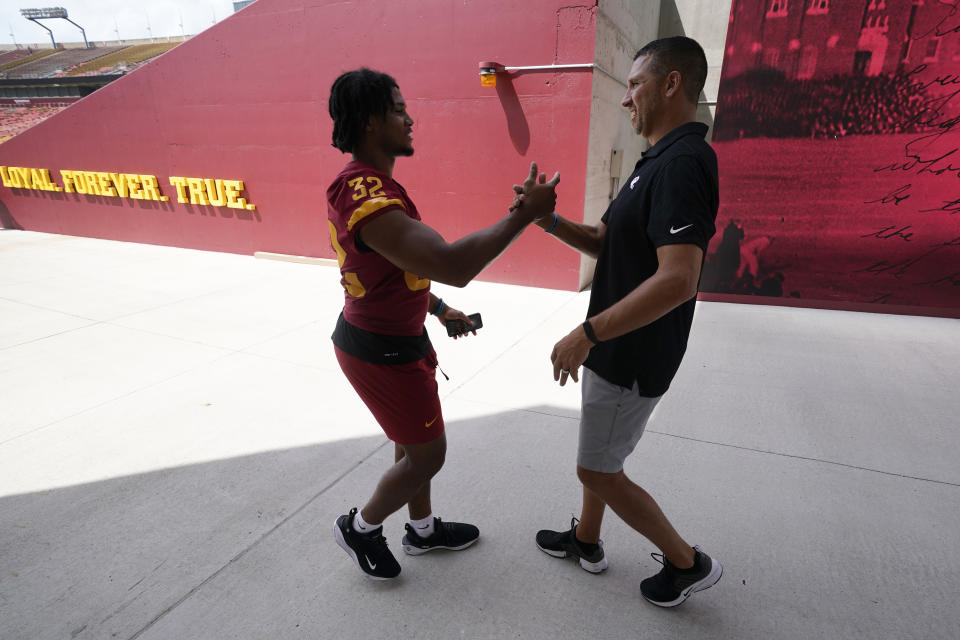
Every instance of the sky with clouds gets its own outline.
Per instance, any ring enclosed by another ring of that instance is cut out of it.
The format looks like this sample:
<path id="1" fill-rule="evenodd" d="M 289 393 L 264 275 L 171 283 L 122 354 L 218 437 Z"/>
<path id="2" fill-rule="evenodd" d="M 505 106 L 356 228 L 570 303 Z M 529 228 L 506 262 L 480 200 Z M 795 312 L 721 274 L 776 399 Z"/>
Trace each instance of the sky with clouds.
<path id="1" fill-rule="evenodd" d="M 46 30 L 21 16 L 20 8 L 32 8 L 61 7 L 67 10 L 69 18 L 85 30 L 88 41 L 146 38 L 197 34 L 232 14 L 233 0 L 1 0 L 0 5 L 0 48 L 11 48 L 13 44 L 51 46 L 50 36 Z M 83 42 L 82 34 L 75 26 L 60 18 L 39 21 L 52 31 L 57 42 Z"/>

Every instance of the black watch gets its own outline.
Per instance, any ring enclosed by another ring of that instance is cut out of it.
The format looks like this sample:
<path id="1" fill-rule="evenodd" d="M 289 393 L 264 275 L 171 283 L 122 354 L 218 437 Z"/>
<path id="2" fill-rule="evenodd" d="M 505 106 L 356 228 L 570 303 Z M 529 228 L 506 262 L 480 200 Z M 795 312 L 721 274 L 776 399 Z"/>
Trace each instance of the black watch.
<path id="1" fill-rule="evenodd" d="M 596 345 L 601 342 L 597 337 L 589 320 L 589 318 L 583 322 L 582 326 L 585 333 L 588 339 Z"/>

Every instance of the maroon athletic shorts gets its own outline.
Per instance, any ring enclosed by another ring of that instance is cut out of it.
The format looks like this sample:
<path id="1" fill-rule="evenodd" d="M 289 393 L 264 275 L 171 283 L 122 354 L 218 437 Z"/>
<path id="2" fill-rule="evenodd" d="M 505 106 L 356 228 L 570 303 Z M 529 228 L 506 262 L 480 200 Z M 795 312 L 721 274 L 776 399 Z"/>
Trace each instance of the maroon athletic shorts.
<path id="1" fill-rule="evenodd" d="M 430 357 L 404 364 L 392 365 L 370 363 L 354 357 L 334 346 L 337 359 L 344 374 L 384 431 L 389 439 L 399 444 L 421 444 L 434 440 L 445 431 L 435 375 L 436 369 L 436 355 L 431 348 Z"/>

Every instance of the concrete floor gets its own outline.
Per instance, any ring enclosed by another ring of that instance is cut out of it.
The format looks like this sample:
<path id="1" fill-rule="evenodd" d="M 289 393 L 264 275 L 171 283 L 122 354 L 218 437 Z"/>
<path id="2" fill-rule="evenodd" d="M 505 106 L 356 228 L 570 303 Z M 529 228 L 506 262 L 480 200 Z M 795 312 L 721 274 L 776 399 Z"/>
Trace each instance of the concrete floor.
<path id="1" fill-rule="evenodd" d="M 452 342 L 434 322 L 428 324 L 448 380 L 440 380 L 449 440 L 448 463 L 435 482 L 435 506 L 440 517 L 473 521 L 482 531 L 481 542 L 465 552 L 406 557 L 399 551 L 403 514 L 389 518 L 384 531 L 404 569 L 399 580 L 381 584 L 365 579 L 331 538 L 332 520 L 365 499 L 392 458 L 392 447 L 339 373 L 328 338 L 343 299 L 335 268 L 224 254 L 7 230 L 0 231 L 0 638 L 6 640 L 85 639 L 499 638 L 948 639 L 960 629 L 960 429 L 960 323 L 955 320 L 701 302 L 686 360 L 625 470 L 656 497 L 683 535 L 725 564 L 723 581 L 674 610 L 657 609 L 640 598 L 639 581 L 660 568 L 648 554 L 655 549 L 611 514 L 603 532 L 611 569 L 599 576 L 538 552 L 532 538 L 539 527 L 566 528 L 579 506 L 579 487 L 574 474 L 579 386 L 554 384 L 548 359 L 553 343 L 583 319 L 588 295 L 483 283 L 434 290 L 459 309 L 483 312 L 485 327 L 476 338 Z"/>

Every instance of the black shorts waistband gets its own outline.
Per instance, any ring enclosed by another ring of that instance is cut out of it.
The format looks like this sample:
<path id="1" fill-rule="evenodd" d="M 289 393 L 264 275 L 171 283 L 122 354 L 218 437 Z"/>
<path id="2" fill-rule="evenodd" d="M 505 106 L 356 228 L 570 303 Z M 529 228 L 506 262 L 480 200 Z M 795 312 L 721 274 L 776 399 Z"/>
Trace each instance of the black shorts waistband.
<path id="1" fill-rule="evenodd" d="M 347 322 L 341 312 L 331 338 L 334 344 L 345 353 L 364 361 L 376 364 L 403 364 L 431 357 L 433 351 L 429 336 L 425 326 L 420 336 L 404 336 L 379 334 L 361 329 Z"/>

